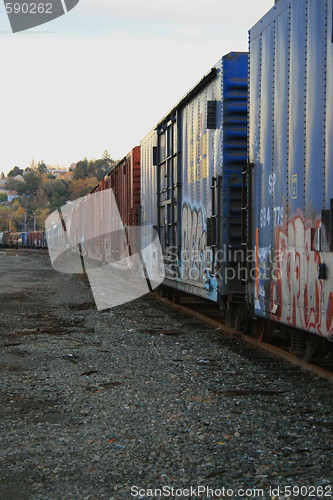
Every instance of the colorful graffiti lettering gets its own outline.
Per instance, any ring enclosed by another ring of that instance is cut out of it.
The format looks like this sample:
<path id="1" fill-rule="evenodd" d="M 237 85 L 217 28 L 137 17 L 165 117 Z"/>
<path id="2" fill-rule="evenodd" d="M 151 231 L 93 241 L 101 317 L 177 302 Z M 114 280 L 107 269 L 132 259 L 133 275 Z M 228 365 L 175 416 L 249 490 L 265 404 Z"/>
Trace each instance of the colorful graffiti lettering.
<path id="1" fill-rule="evenodd" d="M 312 236 L 312 229 L 320 228 L 321 222 L 319 218 L 314 223 L 308 219 L 305 223 L 303 216 L 301 211 L 288 222 L 287 227 L 277 227 L 275 233 L 275 247 L 278 252 L 279 257 L 275 265 L 275 279 L 271 280 L 270 295 L 270 309 L 273 313 L 272 318 L 292 326 L 310 331 L 331 338 L 333 334 L 333 295 L 332 290 L 327 281 L 318 278 L 318 268 L 325 254 L 325 263 L 333 265 L 333 258 L 331 253 L 322 253 L 312 250 L 311 240 Z"/>
<path id="2" fill-rule="evenodd" d="M 208 266 L 205 260 L 207 257 L 207 238 L 206 227 L 202 208 L 196 208 L 184 202 L 182 212 L 182 240 L 183 244 L 182 251 L 182 267 L 183 277 L 192 281 L 201 282 L 204 269 Z"/>

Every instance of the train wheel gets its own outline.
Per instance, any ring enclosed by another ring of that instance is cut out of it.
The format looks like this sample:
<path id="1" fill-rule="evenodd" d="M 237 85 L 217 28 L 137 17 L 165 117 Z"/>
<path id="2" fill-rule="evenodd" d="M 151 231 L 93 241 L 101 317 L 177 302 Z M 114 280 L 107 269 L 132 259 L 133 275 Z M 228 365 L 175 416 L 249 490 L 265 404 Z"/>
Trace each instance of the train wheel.
<path id="1" fill-rule="evenodd" d="M 181 292 L 177 290 L 172 290 L 171 297 L 171 301 L 175 304 L 180 304 L 181 294 Z"/>
<path id="2" fill-rule="evenodd" d="M 235 326 L 235 307 L 231 304 L 226 308 L 225 323 L 227 327 L 234 328 Z"/>
<path id="3" fill-rule="evenodd" d="M 304 354 L 305 350 L 305 337 L 304 332 L 302 332 L 298 330 L 291 330 L 290 335 L 290 352 L 295 355 L 301 358 Z"/>
<path id="4" fill-rule="evenodd" d="M 220 295 L 218 295 L 217 302 L 217 304 L 219 308 L 221 311 L 221 317 L 225 324 L 226 320 L 226 302 L 224 297 Z"/>
<path id="5" fill-rule="evenodd" d="M 162 298 L 163 298 L 164 294 L 163 293 L 163 286 L 162 285 L 158 286 L 155 290 L 155 292 L 157 295 L 158 296 Z"/>
<path id="6" fill-rule="evenodd" d="M 325 354 L 324 346 L 324 342 L 322 338 L 318 336 L 308 333 L 305 339 L 305 346 L 304 351 L 301 357 L 305 361 L 315 363 L 319 363 Z"/>
<path id="7" fill-rule="evenodd" d="M 303 360 L 307 362 L 314 363 L 318 363 L 322 359 L 326 352 L 325 345 L 325 341 L 320 337 L 310 333 L 306 333 L 298 330 L 294 330 L 291 334 L 291 343 L 290 352 L 291 352 Z"/>
<path id="8" fill-rule="evenodd" d="M 222 296 L 219 294 L 217 298 L 217 304 L 220 309 L 221 310 L 224 315 L 227 307 L 226 302 L 226 298 L 223 296 Z"/>
<path id="9" fill-rule="evenodd" d="M 248 330 L 249 328 L 247 311 L 243 304 L 236 304 L 235 307 L 235 312 L 234 329 L 237 331 L 244 332 Z"/>
<path id="10" fill-rule="evenodd" d="M 257 318 L 253 323 L 253 331 L 256 338 L 261 342 L 267 342 L 270 340 L 271 336 L 272 329 L 272 325 L 270 320 L 265 318 Z"/>

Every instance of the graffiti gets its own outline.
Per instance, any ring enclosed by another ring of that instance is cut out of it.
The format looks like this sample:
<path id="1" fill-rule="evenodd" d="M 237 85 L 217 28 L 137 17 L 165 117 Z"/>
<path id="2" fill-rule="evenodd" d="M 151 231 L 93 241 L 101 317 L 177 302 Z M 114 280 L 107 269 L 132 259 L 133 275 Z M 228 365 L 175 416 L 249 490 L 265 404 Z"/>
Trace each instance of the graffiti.
<path id="1" fill-rule="evenodd" d="M 270 311 L 274 313 L 271 318 L 301 329 L 305 329 L 326 337 L 333 337 L 333 296 L 331 288 L 325 280 L 318 279 L 318 267 L 322 260 L 322 254 L 311 249 L 312 228 L 319 228 L 321 223 L 320 218 L 314 222 L 309 220 L 304 222 L 303 214 L 299 213 L 290 220 L 287 227 L 277 227 L 275 233 L 276 248 L 280 257 L 275 264 L 277 268 L 276 279 L 272 280 L 270 286 Z M 331 253 L 325 253 L 325 262 L 333 265 L 333 259 Z"/>
<path id="2" fill-rule="evenodd" d="M 182 240 L 183 244 L 182 253 L 182 262 L 183 278 L 197 282 L 202 282 L 202 278 L 204 270 L 207 266 L 206 257 L 207 259 L 207 237 L 204 216 L 202 208 L 195 208 L 184 202 L 182 210 Z"/>
<path id="3" fill-rule="evenodd" d="M 257 246 L 256 249 L 256 266 L 257 270 L 256 277 L 256 309 L 264 311 L 265 294 L 265 284 L 266 284 L 271 266 L 271 257 L 272 253 L 271 250 L 271 246 L 265 247 L 261 247 Z"/>

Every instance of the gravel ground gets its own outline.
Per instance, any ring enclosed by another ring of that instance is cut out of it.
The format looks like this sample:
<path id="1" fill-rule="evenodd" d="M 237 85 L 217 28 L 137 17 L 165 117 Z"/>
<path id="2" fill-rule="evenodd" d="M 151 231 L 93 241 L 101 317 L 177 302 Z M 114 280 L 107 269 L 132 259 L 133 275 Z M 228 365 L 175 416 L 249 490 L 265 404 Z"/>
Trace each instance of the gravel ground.
<path id="1" fill-rule="evenodd" d="M 253 499 L 333 498 L 332 403 L 332 386 L 281 361 L 247 347 L 196 320 L 178 313 L 148 296 L 108 311 L 97 313 L 87 281 L 78 278 L 53 272 L 47 255 L 32 252 L 19 255 L 0 252 L 1 297 L 0 336 L 0 407 L 1 411 L 0 500 L 40 500 L 160 498 L 238 498 Z M 164 487 L 165 496 L 153 490 Z M 202 492 L 198 485 L 212 490 Z M 288 488 L 300 487 L 289 494 Z"/>

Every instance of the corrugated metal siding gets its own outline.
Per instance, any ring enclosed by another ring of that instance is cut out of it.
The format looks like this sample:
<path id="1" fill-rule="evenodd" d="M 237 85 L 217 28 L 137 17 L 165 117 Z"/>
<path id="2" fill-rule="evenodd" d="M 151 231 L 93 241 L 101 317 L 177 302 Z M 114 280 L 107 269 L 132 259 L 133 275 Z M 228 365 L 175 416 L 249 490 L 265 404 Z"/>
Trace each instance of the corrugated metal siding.
<path id="1" fill-rule="evenodd" d="M 332 169 L 333 161 L 333 114 L 331 111 L 333 108 L 333 44 L 333 3 L 329 1 L 327 8 L 327 29 L 328 37 L 332 37 L 332 44 L 328 38 L 326 48 L 327 53 L 326 56 L 326 78 L 325 121 L 326 125 L 325 138 L 325 142 L 326 146 L 325 151 L 325 208 L 329 209 L 330 199 L 332 197 L 333 189 L 333 167 Z"/>
<path id="2" fill-rule="evenodd" d="M 322 209 L 329 210 L 333 194 L 332 163 L 333 134 L 332 121 L 333 70 L 332 65 L 332 2 L 327 0 L 281 0 L 250 32 L 250 115 L 249 160 L 254 163 L 253 193 L 254 225 L 253 237 L 259 270 L 253 287 L 252 294 L 256 313 L 299 328 L 330 336 L 332 327 L 333 277 L 323 280 L 318 279 L 318 263 L 326 263 L 328 269 L 333 269 L 332 253 L 311 250 L 314 235 L 319 235 L 319 228 L 325 231 L 322 221 Z M 278 252 L 281 252 L 281 261 L 277 262 Z"/>
<path id="3" fill-rule="evenodd" d="M 242 232 L 243 178 L 242 174 L 247 162 L 247 125 L 248 75 L 248 54 L 242 53 L 230 53 L 222 59 L 223 70 L 222 93 L 221 142 L 222 150 L 221 193 L 221 222 L 221 228 L 219 241 L 218 246 L 222 250 L 229 250 L 224 252 L 224 258 L 220 259 L 217 253 L 218 264 L 221 271 L 219 280 L 219 293 L 224 296 L 232 294 L 243 295 L 245 290 L 242 281 L 242 269 L 244 265 L 242 241 Z"/>
<path id="4" fill-rule="evenodd" d="M 157 227 L 157 195 L 156 172 L 156 166 L 154 165 L 153 156 L 154 147 L 156 147 L 157 141 L 157 135 L 155 130 L 151 130 L 141 141 L 141 208 L 140 223 L 144 226 L 152 227 Z"/>
<path id="5" fill-rule="evenodd" d="M 226 267 L 235 267 L 236 263 L 229 263 L 226 250 L 231 241 L 234 249 L 241 248 L 241 212 L 242 198 L 241 194 L 242 178 L 241 174 L 246 162 L 247 110 L 247 53 L 230 53 L 218 62 L 210 73 L 205 76 L 199 83 L 157 126 L 158 141 L 157 156 L 158 227 L 162 247 L 165 255 L 167 284 L 176 288 L 214 300 L 218 294 L 243 293 L 239 279 L 227 280 Z"/>
<path id="6" fill-rule="evenodd" d="M 207 101 L 221 101 L 221 60 L 215 67 L 217 71 L 203 84 L 199 84 L 197 91 L 192 91 L 158 127 L 159 140 L 158 145 L 158 184 L 159 232 L 161 243 L 166 259 L 166 277 L 169 285 L 199 295 L 214 299 L 217 289 L 205 280 L 205 269 L 211 269 L 211 250 L 207 246 L 207 218 L 211 216 L 211 187 L 212 177 L 216 174 L 221 154 L 219 124 L 213 129 L 207 129 Z"/>
<path id="7" fill-rule="evenodd" d="M 109 174 L 109 179 L 106 184 L 112 187 L 122 221 L 125 227 L 133 226 L 137 226 L 138 222 L 140 203 L 140 146 L 135 146 L 128 155 L 115 165 Z"/>

